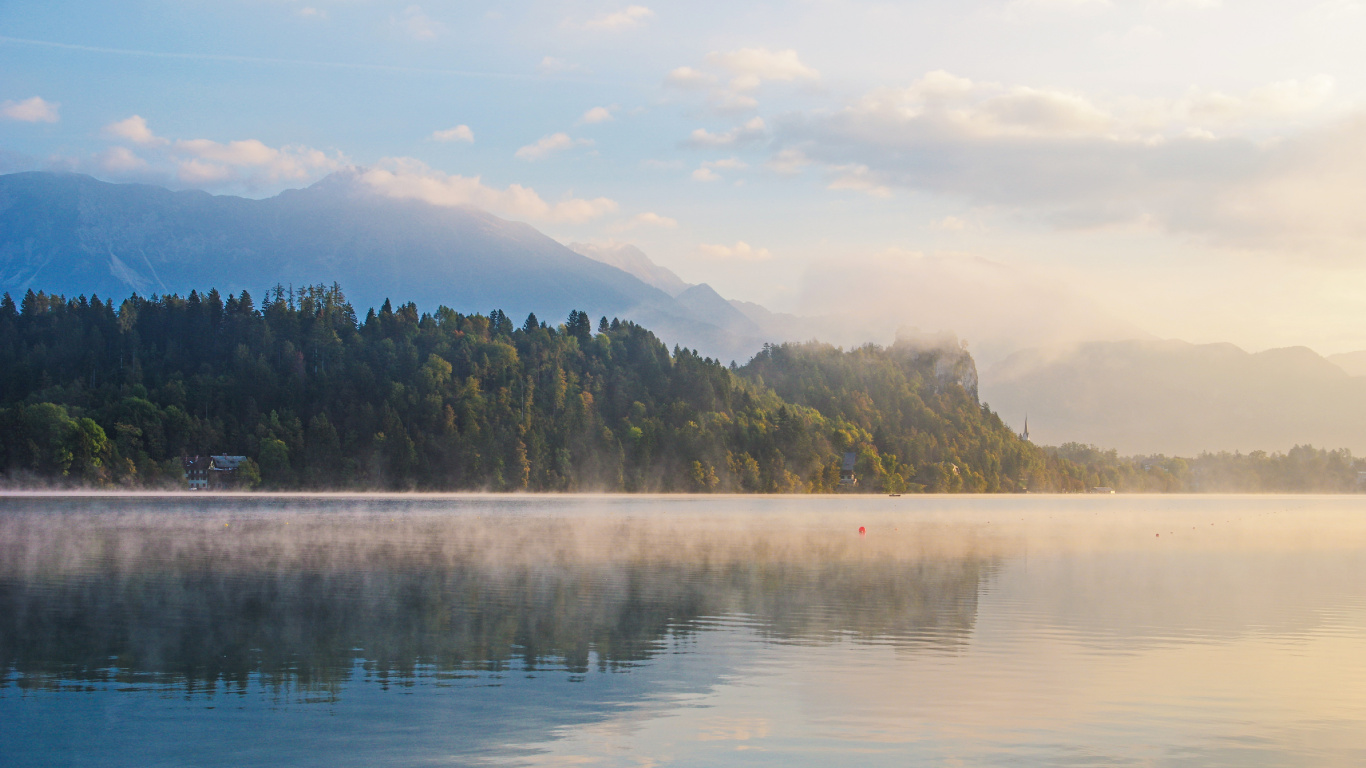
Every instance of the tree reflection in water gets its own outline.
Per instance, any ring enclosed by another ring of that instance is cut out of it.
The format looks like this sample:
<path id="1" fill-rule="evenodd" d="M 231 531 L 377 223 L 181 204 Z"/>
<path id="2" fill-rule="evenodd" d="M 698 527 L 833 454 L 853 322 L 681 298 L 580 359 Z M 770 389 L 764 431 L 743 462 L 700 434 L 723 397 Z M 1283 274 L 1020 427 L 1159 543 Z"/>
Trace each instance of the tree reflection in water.
<path id="1" fill-rule="evenodd" d="M 1000 556 L 1002 543 L 959 528 L 922 524 L 899 531 L 891 520 L 867 538 L 809 514 L 701 516 L 661 507 L 656 513 L 627 515 L 527 501 L 470 505 L 435 499 L 420 501 L 199 500 L 171 503 L 104 499 L 53 507 L 12 501 L 0 513 L 0 687 L 52 688 L 97 682 L 173 684 L 204 692 L 252 685 L 337 695 L 360 663 L 372 678 L 401 684 L 422 675 L 517 669 L 562 669 L 572 673 L 629 669 L 718 617 L 739 618 L 771 641 L 822 643 L 844 638 L 931 650 L 957 647 L 973 628 L 979 592 Z"/>

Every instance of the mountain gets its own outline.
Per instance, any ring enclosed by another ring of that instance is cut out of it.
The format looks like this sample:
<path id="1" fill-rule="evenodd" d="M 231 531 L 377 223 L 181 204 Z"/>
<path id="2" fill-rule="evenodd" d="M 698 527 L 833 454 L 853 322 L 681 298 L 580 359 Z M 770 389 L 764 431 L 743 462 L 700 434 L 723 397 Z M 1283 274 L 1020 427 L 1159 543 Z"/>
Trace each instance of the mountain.
<path id="1" fill-rule="evenodd" d="M 1351 352 L 1334 354 L 1326 356 L 1327 360 L 1338 366 L 1351 376 L 1366 376 L 1366 351 L 1355 351 Z"/>
<path id="2" fill-rule="evenodd" d="M 982 400 L 1019 428 L 1027 414 L 1034 442 L 1057 445 L 1066 442 L 1090 443 L 1127 454 L 1161 453 L 1192 456 L 1204 451 L 1284 451 L 1299 443 L 1366 452 L 1366 378 L 1354 378 L 1328 360 L 1301 346 L 1249 353 L 1231 344 L 1197 345 L 1179 341 L 1092 342 L 1061 350 L 1028 350 L 1012 355 L 981 374 Z"/>
<path id="3" fill-rule="evenodd" d="M 710 285 L 704 283 L 691 286 L 674 297 L 678 302 L 700 316 L 709 318 L 716 324 L 745 336 L 757 337 L 763 334 L 759 325 L 715 291 Z"/>
<path id="4" fill-rule="evenodd" d="M 569 249 L 589 258 L 613 266 L 634 276 L 642 281 L 676 297 L 691 286 L 670 270 L 653 262 L 644 252 L 634 245 L 622 243 L 604 244 L 576 243 L 568 244 Z"/>
<path id="5" fill-rule="evenodd" d="M 424 312 L 445 305 L 464 312 L 502 310 L 519 319 L 534 311 L 544 322 L 559 323 L 575 308 L 597 316 L 628 318 L 657 330 L 661 338 L 719 357 L 745 359 L 761 346 L 762 339 L 742 337 L 626 271 L 576 253 L 525 224 L 508 221 L 472 207 L 445 207 L 382 196 L 363 184 L 354 173 L 340 172 L 304 189 L 259 200 L 131 184 L 110 184 L 79 174 L 22 173 L 0 176 L 0 290 L 20 298 L 28 289 L 120 299 L 135 291 L 143 295 L 215 288 L 224 293 L 247 290 L 258 296 L 277 284 L 298 286 L 338 282 L 358 308 L 376 307 L 389 297 L 414 300 Z"/>

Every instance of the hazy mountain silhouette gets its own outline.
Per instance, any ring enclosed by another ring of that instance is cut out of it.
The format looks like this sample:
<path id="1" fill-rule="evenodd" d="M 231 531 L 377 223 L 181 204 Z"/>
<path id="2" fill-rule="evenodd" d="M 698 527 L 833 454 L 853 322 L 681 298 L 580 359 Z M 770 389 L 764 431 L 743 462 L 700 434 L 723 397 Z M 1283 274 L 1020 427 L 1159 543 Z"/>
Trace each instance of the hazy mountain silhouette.
<path id="1" fill-rule="evenodd" d="M 981 376 L 982 399 L 1018 429 L 1027 413 L 1032 440 L 1053 445 L 1073 441 L 1118 449 L 1121 454 L 1162 453 L 1191 456 L 1203 451 L 1282 451 L 1299 444 L 1366 451 L 1366 379 L 1349 376 L 1343 369 L 1304 346 L 1249 353 L 1231 344 L 1191 344 L 1182 341 L 1130 341 L 1086 343 L 1066 350 L 1025 350 L 987 369 Z"/>
<path id="2" fill-rule="evenodd" d="M 1366 376 L 1366 350 L 1333 354 L 1325 357 L 1328 361 L 1338 366 L 1351 376 Z"/>
<path id="3" fill-rule="evenodd" d="M 678 302 L 673 296 L 616 267 L 580 255 L 525 224 L 508 221 L 472 207 L 438 207 L 421 201 L 392 199 L 373 192 L 348 172 L 334 174 L 310 187 L 259 200 L 189 191 L 175 192 L 155 186 L 105 183 L 85 175 L 31 172 L 0 176 L 0 289 L 20 298 L 27 289 L 119 299 L 134 291 L 144 295 L 214 288 L 226 293 L 247 290 L 259 297 L 268 287 L 338 282 L 361 311 L 389 299 L 415 300 L 425 312 L 443 304 L 464 312 L 502 309 L 517 320 L 532 312 L 550 324 L 561 322 L 573 309 L 634 320 L 656 331 L 661 338 L 719 357 L 746 359 L 764 340 L 741 336 L 753 327 L 730 328 Z"/>
<path id="4" fill-rule="evenodd" d="M 691 286 L 667 268 L 655 263 L 635 245 L 623 243 L 599 244 L 574 242 L 567 245 L 571 250 L 597 261 L 616 267 L 669 294 L 676 297 Z"/>

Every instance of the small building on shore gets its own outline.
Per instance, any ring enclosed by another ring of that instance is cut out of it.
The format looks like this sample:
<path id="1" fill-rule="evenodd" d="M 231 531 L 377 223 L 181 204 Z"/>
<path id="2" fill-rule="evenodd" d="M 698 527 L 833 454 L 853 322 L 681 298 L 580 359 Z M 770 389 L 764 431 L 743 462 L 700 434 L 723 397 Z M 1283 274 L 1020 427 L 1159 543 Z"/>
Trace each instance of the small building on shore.
<path id="1" fill-rule="evenodd" d="M 856 486 L 858 481 L 855 473 L 856 455 L 854 452 L 845 452 L 843 458 L 839 482 L 840 486 L 849 487 Z"/>
<path id="2" fill-rule="evenodd" d="M 200 456 L 182 457 L 183 475 L 190 490 L 224 490 L 235 489 L 238 485 L 238 475 L 239 469 L 246 456 L 232 455 L 218 455 Z"/>

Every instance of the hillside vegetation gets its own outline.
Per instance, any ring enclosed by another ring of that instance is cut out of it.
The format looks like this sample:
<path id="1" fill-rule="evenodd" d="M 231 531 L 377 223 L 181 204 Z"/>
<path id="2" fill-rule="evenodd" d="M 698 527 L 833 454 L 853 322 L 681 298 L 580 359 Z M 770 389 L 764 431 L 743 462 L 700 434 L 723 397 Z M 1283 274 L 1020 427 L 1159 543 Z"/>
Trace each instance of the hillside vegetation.
<path id="1" fill-rule="evenodd" d="M 273 489 L 575 490 L 785 492 L 833 492 L 844 451 L 857 453 L 860 492 L 1075 490 L 1085 487 L 1075 465 L 1019 439 L 976 399 L 973 360 L 955 345 L 869 346 L 849 351 L 815 343 L 769 347 L 739 370 L 686 349 L 668 350 L 650 331 L 635 324 L 572 312 L 564 323 L 549 325 L 532 315 L 516 324 L 501 311 L 467 316 L 445 308 L 423 315 L 414 304 L 385 305 L 361 319 L 336 285 L 272 291 L 259 304 L 246 292 L 225 299 L 215 291 L 113 301 L 28 293 L 18 305 L 7 295 L 0 304 L 0 466 L 11 485 L 46 483 L 170 488 L 181 483 L 180 456 L 211 453 L 244 454 L 249 482 Z"/>

